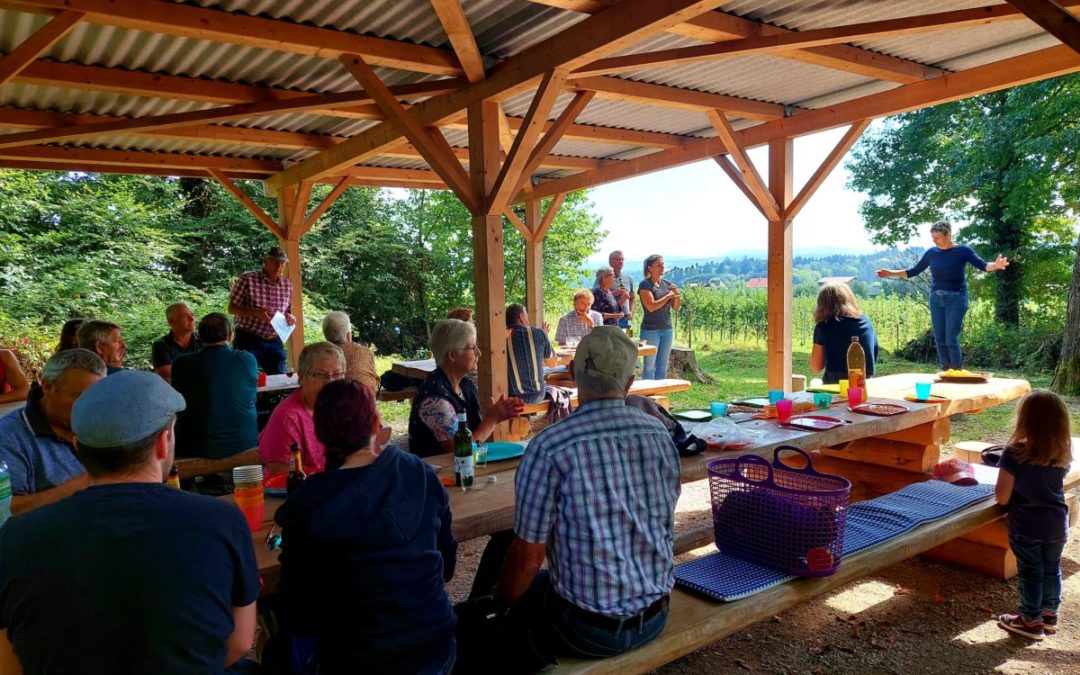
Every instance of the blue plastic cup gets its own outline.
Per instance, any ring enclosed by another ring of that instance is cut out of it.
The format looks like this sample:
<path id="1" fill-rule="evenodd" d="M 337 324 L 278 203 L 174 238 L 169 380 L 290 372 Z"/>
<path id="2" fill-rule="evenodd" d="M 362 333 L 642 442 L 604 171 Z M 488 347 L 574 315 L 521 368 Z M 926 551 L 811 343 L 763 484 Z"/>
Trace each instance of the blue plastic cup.
<path id="1" fill-rule="evenodd" d="M 784 391 L 772 389 L 768 391 L 768 396 L 770 404 L 776 405 L 775 404 L 784 398 Z"/>
<path id="2" fill-rule="evenodd" d="M 710 412 L 713 417 L 719 417 L 726 416 L 728 404 L 725 402 L 710 402 Z"/>
<path id="3" fill-rule="evenodd" d="M 829 408 L 832 402 L 832 394 L 825 392 L 814 392 L 814 402 L 816 407 L 821 408 Z"/>
<path id="4" fill-rule="evenodd" d="M 930 398 L 931 394 L 931 390 L 932 382 L 917 382 L 915 385 L 916 398 L 920 400 L 926 400 Z"/>

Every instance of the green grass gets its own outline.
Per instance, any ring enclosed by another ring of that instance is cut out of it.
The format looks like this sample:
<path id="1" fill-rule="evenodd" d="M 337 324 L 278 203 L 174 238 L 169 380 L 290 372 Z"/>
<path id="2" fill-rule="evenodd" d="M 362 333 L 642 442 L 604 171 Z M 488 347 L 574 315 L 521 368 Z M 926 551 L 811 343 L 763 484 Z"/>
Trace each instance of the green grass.
<path id="1" fill-rule="evenodd" d="M 707 409 L 711 401 L 728 401 L 744 397 L 764 395 L 768 388 L 766 379 L 767 359 L 765 350 L 748 347 L 715 351 L 697 351 L 697 360 L 701 369 L 716 380 L 714 384 L 694 384 L 689 391 L 672 394 L 670 398 L 674 409 Z M 977 413 L 953 417 L 951 442 L 967 440 L 980 440 L 997 443 L 1006 441 L 1013 428 L 1016 400 Z M 877 364 L 877 375 L 904 373 L 935 373 L 938 368 L 933 364 L 911 362 L 884 355 Z M 377 404 L 384 423 L 394 427 L 395 431 L 405 431 L 408 421 L 410 401 Z M 1034 388 L 1044 388 L 1050 385 L 1051 373 L 1026 373 L 1015 371 L 1000 371 L 995 374 L 1003 377 L 1027 379 Z M 1080 437 L 1080 398 L 1067 399 L 1072 415 L 1073 434 Z M 808 373 L 809 352 L 797 350 L 793 355 L 794 373 Z M 393 355 L 376 355 L 376 370 L 380 373 L 390 369 L 391 363 L 401 358 Z"/>

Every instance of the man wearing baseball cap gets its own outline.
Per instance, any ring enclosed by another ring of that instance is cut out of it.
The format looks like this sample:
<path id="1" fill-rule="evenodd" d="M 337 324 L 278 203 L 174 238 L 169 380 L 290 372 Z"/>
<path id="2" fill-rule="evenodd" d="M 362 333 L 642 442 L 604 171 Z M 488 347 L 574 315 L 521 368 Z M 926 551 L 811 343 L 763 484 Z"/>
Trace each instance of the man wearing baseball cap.
<path id="1" fill-rule="evenodd" d="M 261 270 L 244 273 L 234 285 L 230 294 L 228 312 L 236 317 L 233 348 L 251 352 L 264 372 L 269 375 L 285 373 L 286 369 L 286 353 L 282 342 L 270 322 L 276 312 L 281 312 L 290 326 L 296 322 L 292 312 L 292 282 L 283 274 L 288 257 L 280 247 L 272 246 L 265 254 Z"/>
<path id="2" fill-rule="evenodd" d="M 579 408 L 568 418 L 545 429 L 532 440 L 517 471 L 515 535 L 495 595 L 496 603 L 509 603 L 511 623 L 522 627 L 507 654 L 522 670 L 535 670 L 559 654 L 592 658 L 616 655 L 656 638 L 666 625 L 669 594 L 673 586 L 673 538 L 675 505 L 680 492 L 680 459 L 670 435 L 658 420 L 625 403 L 638 356 L 637 346 L 616 326 L 597 326 L 580 341 L 572 366 L 579 393 Z M 546 557 L 549 563 L 549 572 L 537 574 Z"/>
<path id="3" fill-rule="evenodd" d="M 151 372 L 123 371 L 92 385 L 75 402 L 71 415 L 77 450 L 90 476 L 90 486 L 74 495 L 8 521 L 0 531 L 0 670 L 33 673 L 222 673 L 250 649 L 253 642 L 259 582 L 251 535 L 238 510 L 229 503 L 172 489 L 163 484 L 173 462 L 175 414 L 185 408 L 184 398 Z"/>

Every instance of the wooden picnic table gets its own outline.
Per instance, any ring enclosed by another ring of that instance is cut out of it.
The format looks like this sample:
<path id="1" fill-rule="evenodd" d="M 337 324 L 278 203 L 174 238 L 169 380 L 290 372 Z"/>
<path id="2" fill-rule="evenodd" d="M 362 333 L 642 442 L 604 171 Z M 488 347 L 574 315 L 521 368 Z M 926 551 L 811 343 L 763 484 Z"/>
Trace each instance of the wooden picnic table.
<path id="1" fill-rule="evenodd" d="M 436 366 L 434 359 L 425 359 L 409 361 L 394 361 L 391 366 L 392 371 L 400 375 L 417 379 L 423 380 L 435 370 Z M 576 350 L 563 346 L 555 346 L 555 352 L 559 365 L 567 365 L 573 358 Z M 639 357 L 657 355 L 657 347 L 653 345 L 638 345 Z"/>

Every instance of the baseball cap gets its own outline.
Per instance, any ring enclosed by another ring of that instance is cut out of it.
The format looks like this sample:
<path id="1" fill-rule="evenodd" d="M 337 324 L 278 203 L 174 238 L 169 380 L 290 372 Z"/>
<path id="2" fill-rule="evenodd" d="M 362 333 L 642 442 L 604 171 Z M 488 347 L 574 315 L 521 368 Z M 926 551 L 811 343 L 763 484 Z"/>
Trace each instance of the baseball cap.
<path id="1" fill-rule="evenodd" d="M 628 338 L 622 330 L 615 326 L 597 326 L 581 339 L 574 357 L 574 371 L 575 377 L 587 376 L 611 381 L 623 386 L 626 381 L 634 372 L 638 355 L 638 349 L 634 342 Z"/>
<path id="2" fill-rule="evenodd" d="M 98 381 L 77 398 L 72 408 L 71 425 L 80 444 L 95 448 L 111 448 L 128 444 L 144 439 L 165 427 L 174 414 L 185 409 L 185 399 L 159 376 L 151 372 L 125 370 Z"/>
<path id="3" fill-rule="evenodd" d="M 264 259 L 270 259 L 285 262 L 289 261 L 285 252 L 278 246 L 273 246 L 267 250 Z"/>
<path id="4" fill-rule="evenodd" d="M 973 467 L 969 463 L 953 458 L 942 461 L 933 467 L 933 477 L 958 485 L 974 485 L 978 484 Z"/>

